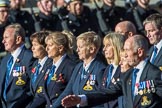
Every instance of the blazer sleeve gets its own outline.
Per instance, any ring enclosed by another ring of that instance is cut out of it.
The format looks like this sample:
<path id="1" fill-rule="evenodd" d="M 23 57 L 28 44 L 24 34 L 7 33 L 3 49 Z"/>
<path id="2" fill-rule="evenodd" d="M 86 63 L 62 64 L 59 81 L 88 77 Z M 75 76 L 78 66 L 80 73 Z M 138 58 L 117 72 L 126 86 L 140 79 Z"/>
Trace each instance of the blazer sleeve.
<path id="1" fill-rule="evenodd" d="M 119 81 L 115 84 L 111 83 L 109 86 L 109 88 L 103 88 L 99 91 L 92 93 L 86 94 L 87 99 L 88 107 L 90 107 L 106 103 L 106 102 L 111 101 L 117 98 L 123 94 L 122 91 L 122 86 L 121 88 L 122 81 Z"/>

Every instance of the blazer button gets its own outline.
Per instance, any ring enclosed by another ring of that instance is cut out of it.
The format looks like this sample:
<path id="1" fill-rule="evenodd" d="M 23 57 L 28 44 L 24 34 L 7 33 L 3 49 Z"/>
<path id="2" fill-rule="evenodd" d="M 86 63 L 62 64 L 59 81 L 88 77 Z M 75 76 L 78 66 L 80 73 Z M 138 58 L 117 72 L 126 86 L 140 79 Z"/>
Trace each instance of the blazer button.
<path id="1" fill-rule="evenodd" d="M 50 108 L 52 108 L 52 105 L 50 105 Z"/>

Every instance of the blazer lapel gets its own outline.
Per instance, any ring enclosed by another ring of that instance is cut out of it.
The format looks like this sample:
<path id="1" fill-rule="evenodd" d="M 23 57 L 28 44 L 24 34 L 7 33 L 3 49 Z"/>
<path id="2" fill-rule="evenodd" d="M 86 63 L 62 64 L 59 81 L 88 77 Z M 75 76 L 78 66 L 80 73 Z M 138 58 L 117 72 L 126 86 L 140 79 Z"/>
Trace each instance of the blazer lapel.
<path id="1" fill-rule="evenodd" d="M 131 72 L 131 77 L 128 79 L 127 84 L 128 85 L 127 88 L 128 86 L 127 91 L 127 95 L 131 106 L 132 104 L 133 106 L 133 102 L 132 91 L 132 74 Z M 130 106 L 130 108 L 131 108 L 131 107 Z"/>
<path id="2" fill-rule="evenodd" d="M 77 76 L 75 81 L 77 81 L 73 84 L 76 84 L 72 87 L 76 90 L 73 90 L 74 94 L 79 95 L 79 92 L 80 88 L 79 90 L 80 86 L 80 82 L 82 81 L 81 78 L 81 73 L 83 69 L 83 65 L 82 64 L 78 71 L 79 73 Z"/>
<path id="3" fill-rule="evenodd" d="M 47 59 L 46 63 L 45 61 L 45 64 L 42 69 L 38 75 L 38 78 L 35 83 L 37 83 L 34 85 L 36 86 L 32 88 L 34 88 L 34 92 L 35 92 L 37 87 L 38 87 L 39 83 L 44 77 L 44 76 L 46 73 L 46 71 L 51 64 L 51 60 L 50 59 Z"/>
<path id="4" fill-rule="evenodd" d="M 124 78 L 122 82 L 123 84 L 123 93 L 126 94 L 126 102 L 128 103 L 129 107 L 129 108 L 133 108 L 133 103 L 132 90 L 132 77 L 133 71 L 132 73 L 133 69 L 134 68 L 130 69 L 125 73 L 123 78 Z"/>
<path id="5" fill-rule="evenodd" d="M 67 66 L 67 55 L 64 60 L 63 60 L 55 73 L 57 76 L 56 76 L 58 80 L 58 75 L 63 72 L 63 68 L 64 68 L 66 64 Z M 55 90 L 55 86 L 56 82 L 52 82 L 52 86 L 50 90 L 49 88 L 49 92 L 48 90 L 49 94 L 52 94 L 53 90 L 54 88 Z M 50 85 L 50 84 L 49 83 L 49 85 Z"/>
<path id="6" fill-rule="evenodd" d="M 2 68 L 1 71 L 1 77 L 0 82 L 1 80 L 0 84 L 1 82 L 1 87 L 0 91 L 1 93 L 0 94 L 2 94 L 2 93 L 4 89 L 5 80 L 7 71 L 7 65 L 7 60 L 9 60 L 10 55 L 8 55 L 8 56 L 5 61 L 5 63 L 4 61 L 1 65 L 3 64 L 3 66 L 6 66 L 6 67 Z"/>
<path id="7" fill-rule="evenodd" d="M 147 76 L 146 76 L 149 68 L 148 63 L 150 62 L 147 62 L 145 66 L 141 75 L 139 83 L 140 82 L 145 81 L 145 80 Z M 135 96 L 134 103 L 135 107 L 139 102 L 139 101 L 141 98 L 141 96 L 137 95 L 138 96 Z"/>
<path id="8" fill-rule="evenodd" d="M 150 60 L 153 52 L 153 48 L 154 50 L 153 46 L 152 46 L 149 51 L 148 54 L 149 60 Z"/>
<path id="9" fill-rule="evenodd" d="M 14 77 L 13 76 L 13 71 L 14 67 L 20 67 L 21 65 L 21 61 L 23 58 L 25 50 L 25 47 L 24 47 L 17 58 L 16 59 L 15 63 L 13 67 L 10 75 L 8 87 L 10 85 Z M 26 68 L 26 67 L 25 66 L 25 68 Z"/>
<path id="10" fill-rule="evenodd" d="M 96 64 L 95 60 L 94 60 L 87 71 L 86 79 L 83 80 L 80 86 L 82 89 L 83 87 L 87 82 L 87 81 L 92 73 L 93 73 L 93 69 L 95 68 L 95 64 Z"/>
<path id="11" fill-rule="evenodd" d="M 162 56 L 162 48 L 161 48 L 155 60 L 154 64 L 159 64 L 157 63 L 161 60 Z"/>

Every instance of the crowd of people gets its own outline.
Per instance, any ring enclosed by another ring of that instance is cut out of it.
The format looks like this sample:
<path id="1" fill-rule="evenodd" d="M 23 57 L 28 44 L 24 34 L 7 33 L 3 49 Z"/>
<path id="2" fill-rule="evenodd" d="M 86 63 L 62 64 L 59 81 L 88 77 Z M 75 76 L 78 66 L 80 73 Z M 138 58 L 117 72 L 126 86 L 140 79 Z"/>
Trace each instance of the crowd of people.
<path id="1" fill-rule="evenodd" d="M 103 6 L 98 6 L 97 1 L 101 0 L 92 0 L 95 4 L 96 8 L 92 9 L 84 5 L 82 0 L 37 0 L 38 13 L 29 12 L 21 9 L 25 4 L 25 0 L 0 0 L 0 53 L 7 52 L 1 56 L 0 65 L 0 108 L 61 108 L 65 107 L 74 108 L 80 107 L 87 108 L 161 108 L 162 104 L 162 15 L 157 11 L 149 7 L 150 0 L 126 0 L 127 7 L 120 7 L 115 4 L 115 0 L 103 0 Z M 56 11 L 52 11 L 55 6 Z"/>

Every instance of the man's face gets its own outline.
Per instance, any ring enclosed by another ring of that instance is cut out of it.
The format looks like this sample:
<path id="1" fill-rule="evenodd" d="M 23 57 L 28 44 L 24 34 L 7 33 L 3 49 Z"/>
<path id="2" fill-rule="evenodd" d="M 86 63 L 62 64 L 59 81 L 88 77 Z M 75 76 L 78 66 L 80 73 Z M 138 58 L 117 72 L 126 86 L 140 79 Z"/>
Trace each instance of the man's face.
<path id="1" fill-rule="evenodd" d="M 20 9 L 21 8 L 22 0 L 11 0 L 10 3 L 10 7 L 13 9 Z"/>
<path id="2" fill-rule="evenodd" d="M 113 5 L 115 2 L 115 0 L 103 0 L 104 3 L 108 5 Z"/>
<path id="3" fill-rule="evenodd" d="M 3 43 L 5 47 L 5 50 L 11 52 L 15 50 L 17 45 L 16 44 L 16 38 L 14 32 L 15 34 L 15 30 L 12 28 L 7 28 L 4 32 L 2 44 Z"/>
<path id="4" fill-rule="evenodd" d="M 8 18 L 8 8 L 6 7 L 0 7 L 0 24 L 2 24 L 6 22 Z"/>
<path id="5" fill-rule="evenodd" d="M 138 51 L 135 51 L 134 48 L 135 46 L 134 45 L 133 38 L 131 37 L 129 38 L 125 41 L 124 48 L 125 54 L 125 58 L 128 64 L 133 67 L 134 66 L 136 66 L 140 61 L 139 62 L 140 59 L 139 58 Z"/>
<path id="6" fill-rule="evenodd" d="M 148 5 L 149 5 L 150 0 L 138 0 L 139 3 L 147 6 Z"/>
<path id="7" fill-rule="evenodd" d="M 115 27 L 115 32 L 118 33 L 119 33 L 127 38 L 132 36 L 130 34 L 129 32 L 124 25 L 120 25 Z M 133 33 L 132 32 L 132 34 L 133 34 Z"/>
<path id="8" fill-rule="evenodd" d="M 51 13 L 53 8 L 53 4 L 52 0 L 41 0 L 39 1 L 38 1 L 37 5 L 39 9 L 42 13 Z"/>
<path id="9" fill-rule="evenodd" d="M 149 40 L 150 44 L 157 44 L 161 39 L 162 35 L 161 30 L 160 30 L 156 27 L 154 23 L 146 23 L 145 26 L 146 35 Z"/>
<path id="10" fill-rule="evenodd" d="M 68 6 L 68 8 L 69 12 L 77 16 L 81 15 L 83 11 L 83 5 L 81 1 L 75 1 L 71 2 Z"/>

